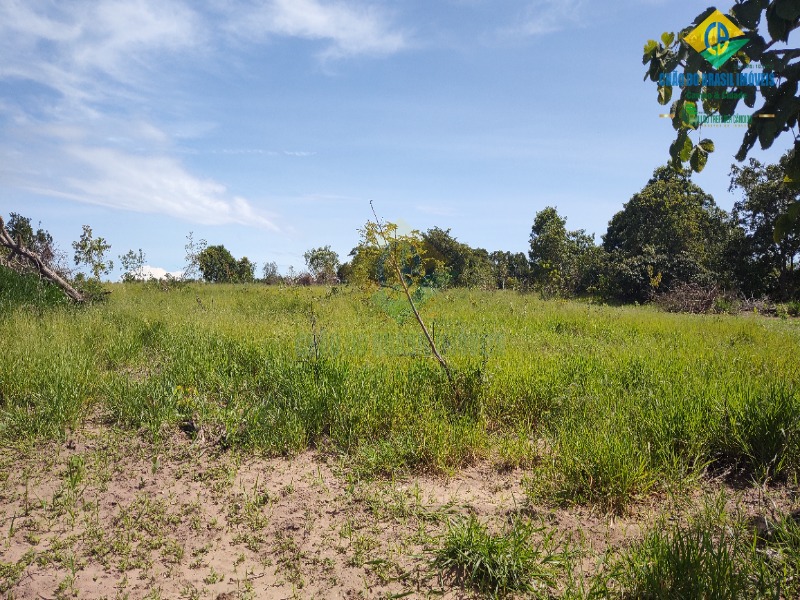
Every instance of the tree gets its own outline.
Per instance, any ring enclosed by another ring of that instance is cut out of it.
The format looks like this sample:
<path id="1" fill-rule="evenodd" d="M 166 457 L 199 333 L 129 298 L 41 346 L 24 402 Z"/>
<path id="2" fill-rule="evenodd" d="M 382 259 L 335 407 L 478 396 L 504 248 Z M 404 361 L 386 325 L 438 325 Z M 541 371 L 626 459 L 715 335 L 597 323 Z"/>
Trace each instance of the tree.
<path id="1" fill-rule="evenodd" d="M 33 268 L 43 277 L 59 286 L 66 295 L 76 302 L 84 302 L 86 299 L 84 295 L 73 287 L 60 272 L 50 266 L 34 251 L 25 246 L 19 235 L 15 240 L 5 227 L 5 221 L 0 216 L 0 249 L 10 252 L 7 260 L 0 256 L 0 264 L 5 264 L 14 270 L 24 272 L 25 267 L 20 267 L 16 259 L 19 258 Z"/>
<path id="2" fill-rule="evenodd" d="M 767 294 L 775 298 L 784 300 L 796 297 L 798 292 L 797 266 L 800 262 L 800 216 L 794 215 L 795 222 L 790 224 L 786 235 L 775 239 L 774 232 L 778 220 L 798 198 L 798 190 L 784 181 L 784 166 L 790 157 L 784 156 L 778 165 L 764 165 L 752 157 L 747 167 L 732 165 L 730 191 L 740 189 L 744 197 L 733 205 L 732 217 L 741 229 L 741 234 L 732 243 L 731 256 L 737 281 L 740 287 L 746 294 L 757 296 Z"/>
<path id="3" fill-rule="evenodd" d="M 490 254 L 490 260 L 492 264 L 492 271 L 495 281 L 496 287 L 500 289 L 518 289 L 525 286 L 529 278 L 530 272 L 530 267 L 527 256 L 523 252 L 515 253 L 504 251 L 495 251 Z"/>
<path id="4" fill-rule="evenodd" d="M 200 275 L 200 269 L 199 258 L 201 254 L 207 247 L 207 243 L 205 239 L 195 241 L 193 237 L 193 232 L 190 231 L 186 237 L 187 241 L 185 248 L 185 255 L 186 265 L 184 269 L 183 279 L 188 281 L 195 279 Z"/>
<path id="5" fill-rule="evenodd" d="M 582 230 L 566 231 L 566 219 L 561 217 L 555 208 L 547 207 L 536 214 L 530 237 L 530 249 L 529 254 L 532 280 L 548 293 L 570 295 L 584 291 L 587 287 L 586 279 L 593 256 L 596 252 L 593 238 Z"/>
<path id="6" fill-rule="evenodd" d="M 105 258 L 106 252 L 112 248 L 103 237 L 94 238 L 92 228 L 87 225 L 83 225 L 83 230 L 80 239 L 72 243 L 74 251 L 74 259 L 76 266 L 84 264 L 90 268 L 93 279 L 99 281 L 101 274 L 108 274 L 113 268 L 113 261 Z"/>
<path id="7" fill-rule="evenodd" d="M 789 131 L 797 125 L 800 103 L 798 96 L 798 81 L 800 77 L 800 50 L 780 47 L 788 42 L 790 34 L 800 25 L 800 4 L 795 0 L 742 0 L 733 6 L 729 15 L 723 15 L 712 7 L 707 9 L 677 35 L 667 32 L 661 35 L 661 41 L 649 40 L 644 46 L 643 64 L 648 65 L 647 78 L 658 85 L 658 102 L 664 106 L 672 100 L 674 86 L 681 86 L 681 95 L 671 108 L 672 126 L 679 134 L 670 149 L 672 167 L 681 169 L 687 161 L 693 171 L 701 171 L 714 147 L 711 139 L 703 139 L 694 145 L 689 134 L 703 127 L 697 118 L 699 101 L 706 115 L 717 115 L 724 120 L 730 120 L 742 100 L 747 107 L 755 110 L 735 159 L 742 162 L 758 140 L 763 150 L 769 148 L 781 133 Z M 796 139 L 787 175 L 793 181 L 800 182 L 800 140 Z M 767 76 L 752 77 L 744 72 L 751 61 L 761 62 Z M 684 72 L 672 76 L 678 67 L 682 67 Z"/>
<path id="8" fill-rule="evenodd" d="M 265 283 L 271 285 L 279 282 L 280 280 L 277 263 L 273 262 L 268 262 L 263 265 L 262 271 L 262 278 Z"/>
<path id="9" fill-rule="evenodd" d="M 144 279 L 144 268 L 146 260 L 145 255 L 140 248 L 137 254 L 134 250 L 130 250 L 124 255 L 120 255 L 119 257 L 123 270 L 122 281 L 129 282 Z"/>
<path id="10" fill-rule="evenodd" d="M 240 283 L 251 283 L 255 281 L 255 274 L 256 264 L 250 261 L 246 256 L 237 261 L 236 266 L 234 281 Z"/>
<path id="11" fill-rule="evenodd" d="M 422 259 L 425 252 L 423 241 L 418 231 L 414 230 L 408 234 L 400 235 L 396 224 L 381 222 L 372 206 L 375 221 L 368 221 L 360 232 L 362 236 L 361 247 L 382 249 L 381 255 L 385 257 L 385 265 L 395 281 L 401 288 L 420 328 L 428 343 L 433 355 L 444 371 L 457 397 L 458 389 L 451 368 L 439 351 L 434 340 L 417 308 L 412 290 L 415 286 L 418 290 L 423 278 Z M 390 289 L 395 287 L 389 284 Z"/>
<path id="12" fill-rule="evenodd" d="M 335 281 L 338 269 L 340 264 L 338 254 L 330 249 L 332 248 L 328 245 L 323 247 L 311 249 L 304 253 L 304 258 L 308 269 L 317 282 L 322 283 Z"/>
<path id="13" fill-rule="evenodd" d="M 238 268 L 237 261 L 229 251 L 222 245 L 215 245 L 204 248 L 197 256 L 197 262 L 200 273 L 205 281 L 219 283 L 228 283 L 235 280 Z"/>
<path id="14" fill-rule="evenodd" d="M 605 250 L 611 255 L 605 271 L 607 290 L 616 290 L 626 299 L 646 300 L 656 286 L 666 290 L 678 283 L 695 282 L 705 284 L 721 283 L 725 281 L 727 268 L 724 264 L 724 253 L 730 239 L 732 225 L 725 211 L 717 207 L 712 197 L 691 181 L 689 171 L 677 172 L 668 166 L 655 169 L 653 176 L 639 193 L 635 194 L 611 220 L 607 232 L 603 237 Z"/>

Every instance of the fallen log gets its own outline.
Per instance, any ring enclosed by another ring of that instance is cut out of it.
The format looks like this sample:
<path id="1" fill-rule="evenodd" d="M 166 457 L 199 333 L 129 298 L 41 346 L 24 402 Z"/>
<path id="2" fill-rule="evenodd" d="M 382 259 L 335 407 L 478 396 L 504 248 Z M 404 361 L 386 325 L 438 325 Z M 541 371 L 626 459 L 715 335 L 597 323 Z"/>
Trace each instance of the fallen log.
<path id="1" fill-rule="evenodd" d="M 32 266 L 36 269 L 41 276 L 55 284 L 70 298 L 76 302 L 81 303 L 85 301 L 84 296 L 72 286 L 60 275 L 52 269 L 41 259 L 37 253 L 25 247 L 21 240 L 15 241 L 6 229 L 2 217 L 0 217 L 0 246 L 7 248 L 11 251 L 11 256 L 1 262 L 5 265 L 11 267 L 13 263 L 13 258 L 20 257 L 24 259 Z"/>

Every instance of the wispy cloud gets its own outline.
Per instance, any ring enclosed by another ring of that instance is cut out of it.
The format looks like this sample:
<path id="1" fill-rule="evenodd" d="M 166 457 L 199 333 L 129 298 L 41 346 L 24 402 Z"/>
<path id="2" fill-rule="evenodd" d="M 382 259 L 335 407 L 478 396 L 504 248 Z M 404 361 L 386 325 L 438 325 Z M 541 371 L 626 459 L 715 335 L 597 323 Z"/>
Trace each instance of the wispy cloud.
<path id="1" fill-rule="evenodd" d="M 106 148 L 72 147 L 67 150 L 68 154 L 84 167 L 85 174 L 81 177 L 66 177 L 65 182 L 74 196 L 92 203 L 139 212 L 157 212 L 203 224 L 216 224 L 235 223 L 257 226 L 277 230 L 273 222 L 258 213 L 247 200 L 230 195 L 224 186 L 212 180 L 202 179 L 192 175 L 177 161 L 168 157 L 135 156 Z"/>
<path id="2" fill-rule="evenodd" d="M 248 200 L 228 193 L 224 184 L 192 174 L 174 155 L 172 137 L 154 123 L 138 116 L 158 94 L 157 78 L 151 76 L 163 55 L 177 55 L 200 46 L 207 34 L 201 16 L 181 0 L 96 0 L 65 3 L 0 0 L 0 79 L 28 81 L 31 93 L 19 93 L 0 106 L 0 115 L 8 120 L 0 146 L 0 154 L 6 158 L 0 170 L 0 182 L 41 194 L 127 210 L 167 215 L 203 224 L 238 223 L 277 230 L 272 220 L 258 213 Z"/>
<path id="3" fill-rule="evenodd" d="M 168 215 L 204 224 L 238 223 L 277 230 L 272 218 L 260 213 L 249 200 L 228 192 L 224 183 L 196 174 L 180 159 L 191 153 L 181 141 L 185 138 L 202 138 L 218 124 L 180 121 L 181 111 L 169 99 L 171 68 L 181 61 L 197 63 L 198 56 L 224 56 L 223 50 L 234 42 L 255 45 L 285 37 L 321 42 L 323 59 L 388 55 L 407 47 L 405 35 L 393 27 L 388 13 L 378 3 L 365 0 L 125 0 L 0 0 L 0 82 L 12 82 L 14 93 L 0 98 L 0 184 L 32 190 L 38 193 L 122 209 Z M 303 159 L 316 153 L 303 150 L 232 149 L 223 153 L 263 153 Z"/>
<path id="4" fill-rule="evenodd" d="M 327 60 L 363 55 L 385 55 L 395 53 L 407 47 L 408 41 L 404 33 L 391 27 L 388 16 L 376 6 L 338 0 L 270 0 L 256 4 L 236 5 L 228 24 L 229 30 L 235 34 L 257 40 L 265 40 L 272 37 L 283 36 L 325 41 L 328 45 L 320 55 Z"/>
<path id="5" fill-rule="evenodd" d="M 534 0 L 529 3 L 522 16 L 519 23 L 505 32 L 521 35 L 535 36 L 553 33 L 567 29 L 583 26 L 587 17 L 588 3 L 584 0 Z"/>
<path id="6" fill-rule="evenodd" d="M 93 2 L 47 3 L 24 0 L 0 0 L 0 51 L 4 57 L 0 65 L 0 77 L 32 80 L 57 91 L 67 100 L 88 102 L 121 92 L 120 86 L 141 85 L 145 80 L 144 74 L 148 69 L 149 59 L 160 52 L 176 52 L 196 46 L 203 38 L 202 23 L 194 11 L 178 0 L 101 0 Z"/>

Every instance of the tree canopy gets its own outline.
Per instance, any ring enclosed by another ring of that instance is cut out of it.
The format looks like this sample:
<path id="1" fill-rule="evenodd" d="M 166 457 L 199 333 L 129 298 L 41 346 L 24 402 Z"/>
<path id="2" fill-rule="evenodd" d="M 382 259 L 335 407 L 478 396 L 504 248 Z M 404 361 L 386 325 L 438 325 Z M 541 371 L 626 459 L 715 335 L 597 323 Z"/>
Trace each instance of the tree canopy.
<path id="1" fill-rule="evenodd" d="M 676 284 L 693 281 L 709 284 L 724 280 L 723 255 L 731 234 L 731 225 L 727 214 L 717 206 L 712 197 L 691 181 L 689 170 L 678 172 L 668 167 L 660 167 L 639 193 L 635 194 L 611 220 L 603 239 L 610 266 L 606 275 L 611 294 L 624 299 L 645 300 L 660 286 L 666 289 Z"/>
<path id="2" fill-rule="evenodd" d="M 256 265 L 246 257 L 236 260 L 223 244 L 205 247 L 197 256 L 198 266 L 204 280 L 216 283 L 238 283 L 253 282 Z"/>
<path id="3" fill-rule="evenodd" d="M 318 282 L 331 282 L 335 280 L 340 263 L 339 258 L 337 253 L 331 249 L 330 245 L 311 249 L 304 253 L 304 259 L 310 272 Z"/>
<path id="4" fill-rule="evenodd" d="M 795 269 L 800 259 L 800 216 L 795 215 L 786 235 L 776 239 L 774 235 L 776 224 L 798 198 L 798 189 L 784 182 L 784 169 L 782 165 L 789 159 L 785 156 L 780 164 L 764 165 L 752 157 L 746 167 L 732 166 L 730 191 L 741 190 L 742 198 L 734 204 L 732 215 L 741 232 L 732 246 L 732 261 L 739 287 L 748 295 L 764 293 L 784 299 L 792 298 L 797 292 L 797 277 Z"/>

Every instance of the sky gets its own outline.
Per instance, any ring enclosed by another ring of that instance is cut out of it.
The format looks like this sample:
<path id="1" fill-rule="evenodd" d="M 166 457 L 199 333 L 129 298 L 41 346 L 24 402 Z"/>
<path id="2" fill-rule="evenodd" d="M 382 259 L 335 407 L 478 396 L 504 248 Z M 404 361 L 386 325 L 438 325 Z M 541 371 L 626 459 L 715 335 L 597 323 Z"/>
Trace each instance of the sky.
<path id="1" fill-rule="evenodd" d="M 187 233 L 259 263 L 276 262 L 281 272 L 303 270 L 306 250 L 330 244 L 343 261 L 360 240 L 358 230 L 372 217 L 371 200 L 380 218 L 423 231 L 435 226 L 448 229 L 459 241 L 489 250 L 527 251 L 533 217 L 546 206 L 556 206 L 570 229 L 586 229 L 600 243 L 609 221 L 667 159 L 674 133 L 641 62 L 644 42 L 687 25 L 708 5 L 685 0 L 251 0 L 0 0 L 0 217 L 19 212 L 52 233 L 61 250 L 69 251 L 85 223 L 111 244 L 111 258 L 142 248 L 150 266 L 172 272 L 183 269 Z M 693 179 L 728 210 L 740 196 L 728 192 L 730 167 L 745 130 L 741 128 L 705 128 L 717 146 L 705 170 Z M 774 162 L 789 142 L 781 137 L 768 152 L 755 147 L 750 156 Z"/>

